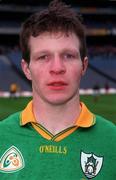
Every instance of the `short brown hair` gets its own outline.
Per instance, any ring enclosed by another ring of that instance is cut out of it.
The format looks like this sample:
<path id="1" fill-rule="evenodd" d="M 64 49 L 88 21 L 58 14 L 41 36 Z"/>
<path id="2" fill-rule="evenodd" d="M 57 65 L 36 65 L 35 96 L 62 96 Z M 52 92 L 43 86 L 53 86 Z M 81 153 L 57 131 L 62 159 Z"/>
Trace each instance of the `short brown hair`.
<path id="1" fill-rule="evenodd" d="M 41 34 L 45 32 L 61 32 L 66 33 L 73 32 L 76 34 L 80 41 L 80 53 L 82 61 L 83 59 L 86 55 L 86 39 L 85 34 L 84 27 L 81 21 L 80 15 L 78 14 L 67 5 L 64 3 L 58 0 L 54 0 L 49 4 L 48 8 L 45 9 L 39 12 L 35 13 L 28 18 L 22 25 L 20 36 L 20 44 L 22 52 L 22 58 L 29 63 L 30 61 L 30 55 L 29 42 L 30 36 L 36 37 Z"/>

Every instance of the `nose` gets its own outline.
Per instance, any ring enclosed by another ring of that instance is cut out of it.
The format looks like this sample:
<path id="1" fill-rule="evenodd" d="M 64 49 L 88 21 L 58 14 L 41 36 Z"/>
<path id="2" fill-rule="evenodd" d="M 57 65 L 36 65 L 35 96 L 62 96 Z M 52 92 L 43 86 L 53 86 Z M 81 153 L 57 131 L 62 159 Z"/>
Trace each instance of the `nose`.
<path id="1" fill-rule="evenodd" d="M 65 74 L 66 70 L 65 64 L 64 64 L 63 60 L 59 57 L 55 57 L 52 61 L 50 67 L 50 74 L 57 74 L 55 75 L 61 74 Z"/>

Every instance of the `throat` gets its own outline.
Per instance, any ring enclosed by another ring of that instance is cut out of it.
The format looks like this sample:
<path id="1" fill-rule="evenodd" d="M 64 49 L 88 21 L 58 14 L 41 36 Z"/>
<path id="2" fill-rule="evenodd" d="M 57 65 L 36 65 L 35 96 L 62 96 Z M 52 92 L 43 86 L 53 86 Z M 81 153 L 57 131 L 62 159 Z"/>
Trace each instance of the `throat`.
<path id="1" fill-rule="evenodd" d="M 43 106 L 39 104 L 38 105 L 34 105 L 34 107 L 40 107 L 38 108 L 33 108 L 36 121 L 41 125 L 47 130 L 54 135 L 55 135 L 70 127 L 71 127 L 75 126 L 76 122 L 77 121 L 81 111 L 81 106 L 78 99 L 77 99 L 72 102 L 72 101 L 69 103 L 62 106 L 48 106 L 44 104 Z"/>
<path id="2" fill-rule="evenodd" d="M 77 120 L 80 114 L 81 110 L 81 108 L 79 108 L 78 111 L 76 111 L 72 113 L 70 112 L 69 114 L 68 112 L 66 113 L 63 112 L 63 115 L 60 111 L 59 113 L 57 112 L 56 114 L 52 114 L 38 120 L 38 123 L 41 125 L 52 134 L 55 135 L 63 131 L 64 130 L 69 128 L 75 126 Z M 38 117 L 40 117 L 39 115 Z"/>
<path id="3" fill-rule="evenodd" d="M 61 122 L 57 123 L 53 124 L 53 122 L 51 125 L 51 120 L 49 124 L 48 122 L 46 123 L 40 123 L 40 125 L 41 125 L 48 131 L 52 134 L 55 135 L 61 132 L 62 132 L 62 131 L 74 126 L 75 123 L 73 122 L 69 124 L 70 123 L 59 123 Z"/>

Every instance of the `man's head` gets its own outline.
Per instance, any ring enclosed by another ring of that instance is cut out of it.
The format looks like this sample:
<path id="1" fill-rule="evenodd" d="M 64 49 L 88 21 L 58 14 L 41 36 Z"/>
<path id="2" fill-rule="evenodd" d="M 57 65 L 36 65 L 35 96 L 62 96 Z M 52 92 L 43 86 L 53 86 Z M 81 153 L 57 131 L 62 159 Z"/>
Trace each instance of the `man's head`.
<path id="1" fill-rule="evenodd" d="M 50 4 L 47 9 L 41 11 L 36 13 L 31 16 L 23 23 L 22 28 L 20 35 L 20 42 L 22 53 L 22 57 L 28 64 L 30 61 L 30 47 L 29 43 L 30 39 L 31 36 L 36 37 L 46 32 L 52 33 L 56 33 L 60 32 L 67 35 L 68 37 L 68 33 L 74 33 L 78 38 L 80 42 L 80 51 L 81 59 L 83 60 L 86 55 L 86 40 L 85 35 L 84 28 L 81 22 L 80 17 L 77 13 L 73 11 L 70 7 L 66 5 L 62 2 L 58 0 L 53 0 Z"/>

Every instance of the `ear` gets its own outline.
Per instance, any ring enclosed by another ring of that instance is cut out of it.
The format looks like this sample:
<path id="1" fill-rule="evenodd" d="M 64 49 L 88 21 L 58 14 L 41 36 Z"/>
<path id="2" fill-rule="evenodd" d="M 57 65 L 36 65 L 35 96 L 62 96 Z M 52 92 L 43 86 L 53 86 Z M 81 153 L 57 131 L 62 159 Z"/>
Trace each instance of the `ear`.
<path id="1" fill-rule="evenodd" d="M 27 79 L 29 80 L 33 79 L 31 77 L 30 69 L 29 68 L 29 64 L 23 59 L 22 58 L 21 65 L 22 69 Z"/>
<path id="2" fill-rule="evenodd" d="M 82 62 L 82 76 L 85 74 L 88 66 L 88 57 L 87 56 L 85 57 L 84 58 Z"/>

